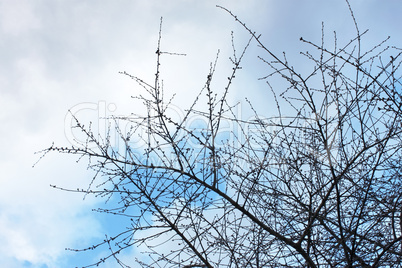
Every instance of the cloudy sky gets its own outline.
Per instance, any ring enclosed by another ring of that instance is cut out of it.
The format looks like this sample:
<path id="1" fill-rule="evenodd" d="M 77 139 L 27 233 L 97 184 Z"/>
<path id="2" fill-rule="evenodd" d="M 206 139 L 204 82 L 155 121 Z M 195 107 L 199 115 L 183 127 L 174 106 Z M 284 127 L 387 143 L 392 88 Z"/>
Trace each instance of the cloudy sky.
<path id="1" fill-rule="evenodd" d="M 337 31 L 340 41 L 346 42 L 354 36 L 354 26 L 345 3 L 340 0 L 280 0 L 220 0 L 172 0 L 166 1 L 144 0 L 0 0 L 0 149 L 0 262 L 3 267 L 73 267 L 88 264 L 100 256 L 101 252 L 86 255 L 65 251 L 65 248 L 84 247 L 103 238 L 105 233 L 113 232 L 119 223 L 90 211 L 102 201 L 89 198 L 83 200 L 82 195 L 63 192 L 50 188 L 50 183 L 72 188 L 85 187 L 91 177 L 83 161 L 77 164 L 74 157 L 54 154 L 48 155 L 32 168 L 41 155 L 33 153 L 54 144 L 67 146 L 73 141 L 67 112 L 70 108 L 80 119 L 97 122 L 99 116 L 126 114 L 139 108 L 133 105 L 132 98 L 138 88 L 133 81 L 117 72 L 125 71 L 151 82 L 154 74 L 155 55 L 160 18 L 163 17 L 162 47 L 164 51 L 184 53 L 188 56 L 167 56 L 163 59 L 162 68 L 167 94 L 177 93 L 178 102 L 193 97 L 202 87 L 210 65 L 219 49 L 218 73 L 230 72 L 229 57 L 231 53 L 231 31 L 234 31 L 235 43 L 240 48 L 248 39 L 247 33 L 226 13 L 214 6 L 218 4 L 227 7 L 255 31 L 261 34 L 265 44 L 275 52 L 288 51 L 296 64 L 300 58 L 298 51 L 307 49 L 299 40 L 300 36 L 313 41 L 320 42 L 321 24 L 323 20 L 330 40 L 333 30 Z M 402 47 L 399 17 L 402 12 L 402 0 L 350 0 L 361 30 L 371 29 L 364 40 L 370 46 L 391 35 L 389 44 Z M 256 79 L 267 73 L 255 57 L 260 52 L 254 42 L 235 83 L 231 97 L 233 101 L 243 101 L 245 96 L 254 97 L 256 106 L 267 109 L 266 89 L 263 82 Z M 135 256 L 139 251 L 133 250 L 125 258 Z"/>

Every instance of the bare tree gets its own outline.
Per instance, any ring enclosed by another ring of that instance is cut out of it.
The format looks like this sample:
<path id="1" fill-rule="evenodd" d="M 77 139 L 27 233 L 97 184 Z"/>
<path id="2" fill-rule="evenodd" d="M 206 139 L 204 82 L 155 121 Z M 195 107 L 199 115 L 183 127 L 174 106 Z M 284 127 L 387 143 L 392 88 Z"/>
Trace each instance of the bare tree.
<path id="1" fill-rule="evenodd" d="M 260 37 L 228 10 L 220 6 L 250 33 L 250 40 L 240 53 L 234 49 L 232 73 L 224 90 L 213 90 L 211 82 L 215 77 L 216 60 L 211 66 L 205 85 L 195 100 L 186 110 L 183 117 L 178 119 L 168 112 L 173 103 L 164 96 L 159 70 L 162 56 L 169 54 L 161 49 L 161 31 L 159 37 L 155 81 L 151 83 L 124 72 L 148 93 L 136 97 L 144 104 L 147 114 L 113 118 L 115 124 L 106 137 L 99 137 L 77 119 L 76 126 L 86 137 L 86 143 L 68 148 L 52 146 L 43 152 L 57 151 L 89 158 L 89 167 L 96 172 L 88 189 L 73 190 L 107 199 L 114 206 L 97 211 L 128 217 L 131 221 L 126 230 L 84 250 L 107 246 L 111 253 L 91 267 L 113 258 L 123 267 L 129 267 L 119 259 L 119 253 L 133 246 L 148 246 L 149 262 L 133 259 L 145 267 L 402 267 L 402 191 L 401 182 L 402 136 L 401 115 L 402 95 L 400 79 L 401 49 L 386 46 L 388 39 L 367 51 L 361 51 L 361 45 L 367 32 L 361 32 L 351 11 L 356 30 L 356 37 L 345 44 L 338 44 L 335 33 L 330 46 L 326 45 L 323 27 L 321 43 L 317 44 L 302 38 L 299 40 L 314 52 L 302 52 L 311 68 L 300 73 L 289 63 L 285 54 L 277 56 L 261 41 Z M 254 118 L 246 121 L 236 115 L 236 105 L 228 104 L 227 95 L 248 47 L 256 43 L 262 50 L 260 59 L 267 66 L 266 84 L 277 105 L 277 116 L 266 118 L 248 102 Z M 188 123 L 193 116 L 203 119 L 206 125 L 190 127 Z M 116 148 L 110 142 L 111 133 L 117 134 L 123 146 Z M 228 135 L 222 132 L 222 125 L 229 122 L 237 128 Z M 142 138 L 143 149 L 137 149 L 131 140 Z M 273 88 L 272 82 L 282 80 L 284 88 Z M 165 242 L 170 245 L 169 251 L 163 250 Z M 197 108 L 207 103 L 206 110 Z M 121 129 L 122 121 L 129 129 Z"/>

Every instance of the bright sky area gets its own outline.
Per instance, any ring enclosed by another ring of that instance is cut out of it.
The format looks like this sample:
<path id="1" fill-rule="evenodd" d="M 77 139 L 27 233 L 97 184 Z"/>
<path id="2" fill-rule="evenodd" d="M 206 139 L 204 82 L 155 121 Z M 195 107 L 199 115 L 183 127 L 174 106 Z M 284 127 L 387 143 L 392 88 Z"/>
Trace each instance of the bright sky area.
<path id="1" fill-rule="evenodd" d="M 99 116 L 127 114 L 134 110 L 131 96 L 135 95 L 138 87 L 134 82 L 117 72 L 125 71 L 151 82 L 154 74 L 155 56 L 160 17 L 163 17 L 162 50 L 187 54 L 187 56 L 166 56 L 161 63 L 167 95 L 177 93 L 177 102 L 189 102 L 202 87 L 209 70 L 210 62 L 214 61 L 218 49 L 222 50 L 217 69 L 225 76 L 231 69 L 228 58 L 231 54 L 231 31 L 234 30 L 235 42 L 241 48 L 249 36 L 229 15 L 214 5 L 219 4 L 229 9 L 261 36 L 266 45 L 277 53 L 288 50 L 291 60 L 297 63 L 301 58 L 297 52 L 309 49 L 298 40 L 302 37 L 320 43 L 322 20 L 324 24 L 328 42 L 332 42 L 333 30 L 337 31 L 339 42 L 346 42 L 354 36 L 354 26 L 345 2 L 341 0 L 308 0 L 304 1 L 284 0 L 241 0 L 203 1 L 177 0 L 166 1 L 118 0 L 114 1 L 50 0 L 0 0 L 0 147 L 2 153 L 0 157 L 0 263 L 2 267 L 68 267 L 83 266 L 100 257 L 102 251 L 90 254 L 69 252 L 64 248 L 85 247 L 118 229 L 119 222 L 92 212 L 103 201 L 53 189 L 50 184 L 73 188 L 84 188 L 91 177 L 83 160 L 77 164 L 76 158 L 65 155 L 49 154 L 33 168 L 40 155 L 33 153 L 52 145 L 68 146 L 71 141 L 70 124 L 64 120 L 70 108 L 85 120 L 97 121 Z M 370 29 L 364 40 L 370 47 L 391 35 L 390 45 L 402 46 L 400 27 L 402 0 L 350 0 L 361 30 Z M 266 74 L 264 67 L 256 58 L 260 51 L 253 42 L 252 48 L 235 82 L 230 100 L 244 102 L 244 97 L 253 97 L 260 112 L 271 112 L 265 83 L 256 79 Z M 125 259 L 137 257 L 141 254 L 134 250 L 126 252 Z M 117 267 L 112 261 L 104 267 Z"/>

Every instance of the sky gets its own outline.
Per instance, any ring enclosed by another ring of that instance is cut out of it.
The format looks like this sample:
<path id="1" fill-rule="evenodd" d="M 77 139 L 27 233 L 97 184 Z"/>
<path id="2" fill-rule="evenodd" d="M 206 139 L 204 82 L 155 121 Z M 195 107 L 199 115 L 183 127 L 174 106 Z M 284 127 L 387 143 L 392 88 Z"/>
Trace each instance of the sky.
<path id="1" fill-rule="evenodd" d="M 85 188 L 91 178 L 85 160 L 77 163 L 74 156 L 49 154 L 33 167 L 40 157 L 36 152 L 48 147 L 53 143 L 64 147 L 73 144 L 74 133 L 70 129 L 72 119 L 68 115 L 68 109 L 84 121 L 94 121 L 95 131 L 101 132 L 105 130 L 99 117 L 128 114 L 133 111 L 143 112 L 130 98 L 140 92 L 137 85 L 118 71 L 126 71 L 152 83 L 155 71 L 155 56 L 160 20 L 163 16 L 162 50 L 186 54 L 186 56 L 164 56 L 161 65 L 166 95 L 177 94 L 175 101 L 180 111 L 180 104 L 193 99 L 202 87 L 219 48 L 220 52 L 216 76 L 225 78 L 216 82 L 217 89 L 222 86 L 231 69 L 228 57 L 232 55 L 231 32 L 234 31 L 234 42 L 239 51 L 250 36 L 226 12 L 214 6 L 218 4 L 229 9 L 261 36 L 261 40 L 276 54 L 286 50 L 293 63 L 303 65 L 303 61 L 298 52 L 309 48 L 299 42 L 300 37 L 320 43 L 322 21 L 330 43 L 333 31 L 337 32 L 340 42 L 346 42 L 354 37 L 355 31 L 346 3 L 340 0 L 280 0 L 229 0 L 172 0 L 166 1 L 118 0 L 114 1 L 98 0 L 0 0 L 0 149 L 0 262 L 3 267 L 24 267 L 43 268 L 83 266 L 98 258 L 102 252 L 88 253 L 73 253 L 64 248 L 85 247 L 122 227 L 119 221 L 94 213 L 92 209 L 102 205 L 104 201 L 89 197 L 84 200 L 82 195 L 64 192 L 51 188 L 50 184 L 71 188 Z M 402 47 L 399 18 L 402 11 L 402 2 L 398 0 L 349 0 L 361 30 L 370 29 L 364 40 L 368 48 L 391 35 L 389 44 Z M 244 103 L 244 97 L 252 98 L 259 112 L 269 114 L 271 105 L 264 82 L 257 80 L 268 72 L 256 57 L 262 53 L 253 42 L 231 91 L 230 101 Z M 139 254 L 134 248 L 123 257 L 129 259 Z M 114 262 L 103 267 L 116 267 Z"/>

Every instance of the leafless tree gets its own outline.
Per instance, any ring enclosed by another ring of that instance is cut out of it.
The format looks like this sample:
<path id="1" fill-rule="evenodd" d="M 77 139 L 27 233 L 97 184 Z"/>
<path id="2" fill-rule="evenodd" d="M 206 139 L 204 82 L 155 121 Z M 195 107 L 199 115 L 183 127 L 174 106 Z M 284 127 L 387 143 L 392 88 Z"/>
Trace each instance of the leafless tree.
<path id="1" fill-rule="evenodd" d="M 323 28 L 320 44 L 300 38 L 301 43 L 312 51 L 302 53 L 310 67 L 299 72 L 286 58 L 286 54 L 277 56 L 262 42 L 260 37 L 228 10 L 220 6 L 250 33 L 250 40 L 240 53 L 234 49 L 232 73 L 225 88 L 214 90 L 211 82 L 215 79 L 216 62 L 212 63 L 203 88 L 181 118 L 177 119 L 169 112 L 173 104 L 164 94 L 160 76 L 161 57 L 171 53 L 163 52 L 161 45 L 161 31 L 156 53 L 157 59 L 155 80 L 150 84 L 136 76 L 123 72 L 145 90 L 145 94 L 136 97 L 143 103 L 146 114 L 112 118 L 116 122 L 105 137 L 99 137 L 77 119 L 76 126 L 87 138 L 83 144 L 66 148 L 53 145 L 43 152 L 57 151 L 88 158 L 95 175 L 88 188 L 73 190 L 109 200 L 113 207 L 101 208 L 97 211 L 128 217 L 131 221 L 126 230 L 84 250 L 105 246 L 111 251 L 104 259 L 87 267 L 96 265 L 113 258 L 123 267 L 130 267 L 119 259 L 119 253 L 131 247 L 147 247 L 148 261 L 133 258 L 132 262 L 145 267 L 402 267 L 402 190 L 401 183 L 402 135 L 401 115 L 402 95 L 400 77 L 401 49 L 387 46 L 388 38 L 368 51 L 361 51 L 361 45 L 368 31 L 361 32 L 351 11 L 357 36 L 345 44 L 338 44 L 336 34 L 331 39 L 331 45 L 327 46 Z M 229 104 L 227 96 L 248 47 L 256 44 L 261 48 L 260 60 L 266 64 L 267 75 L 263 78 L 270 93 L 259 98 L 275 99 L 277 116 L 270 118 L 262 116 L 266 111 L 257 111 L 248 100 L 249 106 L 254 115 L 252 119 L 245 120 L 236 114 L 236 105 Z M 189 120 L 195 116 L 206 122 L 204 126 L 188 125 Z M 117 134 L 123 146 L 114 147 L 110 138 L 112 133 Z M 225 123 L 235 126 L 230 135 L 220 130 Z M 140 138 L 145 146 L 141 149 L 131 141 Z M 283 89 L 272 86 L 282 80 Z"/>

